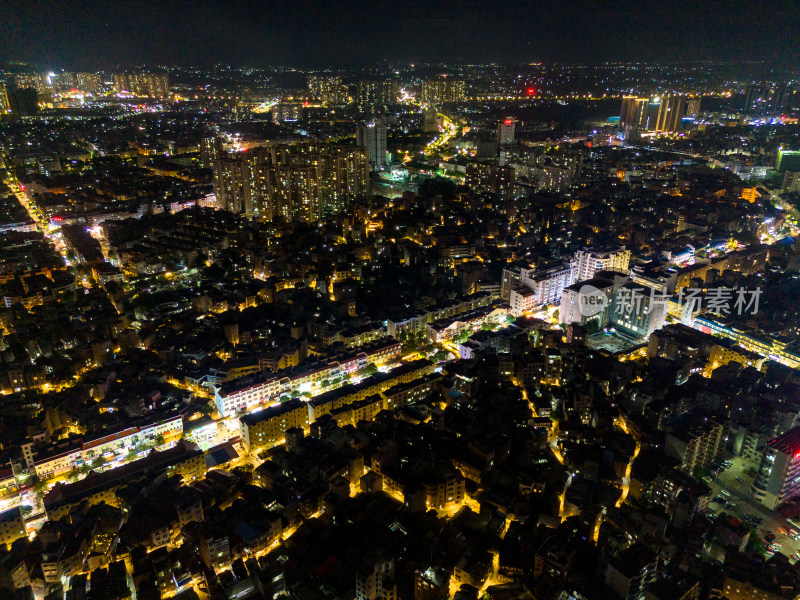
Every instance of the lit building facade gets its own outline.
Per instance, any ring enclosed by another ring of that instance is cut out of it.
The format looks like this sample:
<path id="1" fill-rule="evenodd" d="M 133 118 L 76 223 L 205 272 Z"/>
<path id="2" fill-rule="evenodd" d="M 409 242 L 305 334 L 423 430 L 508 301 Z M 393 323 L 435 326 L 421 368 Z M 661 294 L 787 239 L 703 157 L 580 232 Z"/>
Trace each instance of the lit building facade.
<path id="1" fill-rule="evenodd" d="M 369 157 L 370 166 L 374 169 L 379 169 L 386 165 L 387 143 L 387 127 L 380 120 L 373 123 L 358 127 L 356 134 L 356 143 L 358 147 L 365 148 Z"/>
<path id="2" fill-rule="evenodd" d="M 219 207 L 238 214 L 242 213 L 267 220 L 279 219 L 308 222 L 319 220 L 323 215 L 339 212 L 350 201 L 366 197 L 369 192 L 369 170 L 366 148 L 343 148 L 322 144 L 277 144 L 264 147 L 257 147 L 241 153 L 220 153 L 212 148 L 206 153 L 212 164 L 215 192 Z"/>
<path id="3" fill-rule="evenodd" d="M 664 325 L 667 313 L 667 301 L 663 302 L 654 297 L 651 290 L 629 282 L 617 290 L 612 301 L 610 316 L 611 324 L 631 336 L 638 339 L 646 339 L 655 331 Z"/>
<path id="4" fill-rule="evenodd" d="M 786 433 L 768 442 L 757 476 L 752 485 L 751 490 L 755 499 L 770 510 L 774 510 L 781 505 L 800 496 L 800 427 L 795 427 Z"/>
<path id="5" fill-rule="evenodd" d="M 167 73 L 125 72 L 119 72 L 112 75 L 114 90 L 117 92 L 127 92 L 137 96 L 153 98 L 166 98 L 169 94 L 169 78 Z"/>
<path id="6" fill-rule="evenodd" d="M 459 102 L 465 100 L 465 81 L 442 77 L 423 81 L 421 90 L 421 94 L 423 102 L 432 103 Z"/>
<path id="7" fill-rule="evenodd" d="M 514 142 L 515 130 L 515 123 L 512 119 L 508 118 L 498 124 L 498 130 L 497 137 L 499 145 L 503 146 L 506 145 L 510 145 Z"/>
<path id="8" fill-rule="evenodd" d="M 597 272 L 602 270 L 628 273 L 631 252 L 623 247 L 622 247 L 614 250 L 603 252 L 598 252 L 586 250 L 580 250 L 575 253 L 574 261 L 575 271 L 575 277 L 574 281 L 581 281 L 593 278 Z"/>
<path id="9" fill-rule="evenodd" d="M 343 104 L 348 101 L 347 87 L 343 84 L 341 77 L 332 75 L 310 75 L 307 81 L 309 92 L 313 98 L 318 98 L 324 105 L 334 105 Z"/>

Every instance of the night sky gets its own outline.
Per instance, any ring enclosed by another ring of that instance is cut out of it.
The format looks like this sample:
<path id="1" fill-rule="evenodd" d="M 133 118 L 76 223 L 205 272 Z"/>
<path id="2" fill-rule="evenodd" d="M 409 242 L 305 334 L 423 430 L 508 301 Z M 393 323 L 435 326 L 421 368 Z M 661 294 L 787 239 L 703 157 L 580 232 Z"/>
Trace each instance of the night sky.
<path id="1" fill-rule="evenodd" d="M 211 0 L 184 2 L 178 0 L 114 2 L 6 0 L 0 4 L 0 60 L 29 61 L 48 68 L 89 69 L 138 64 L 210 65 L 219 63 L 253 67 L 276 65 L 302 67 L 368 65 L 384 60 L 517 63 L 539 61 L 601 62 L 606 60 L 645 61 L 702 60 L 763 60 L 780 67 L 796 68 L 800 53 L 800 1 L 642 1 L 482 2 L 473 0 L 412 2 L 396 1 L 311 1 L 227 2 Z"/>

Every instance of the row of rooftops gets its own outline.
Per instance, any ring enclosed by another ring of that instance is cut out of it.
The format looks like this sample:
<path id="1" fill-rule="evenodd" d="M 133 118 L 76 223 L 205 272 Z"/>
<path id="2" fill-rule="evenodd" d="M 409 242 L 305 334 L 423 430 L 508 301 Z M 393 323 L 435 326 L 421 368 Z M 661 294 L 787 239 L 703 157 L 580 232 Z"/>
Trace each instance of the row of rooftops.
<path id="1" fill-rule="evenodd" d="M 355 393 L 361 389 L 367 389 L 382 382 L 388 381 L 433 364 L 425 359 L 418 359 L 401 365 L 386 373 L 376 373 L 358 384 L 348 384 L 315 397 L 306 402 L 299 399 L 293 399 L 260 411 L 254 412 L 240 418 L 241 422 L 251 427 L 258 423 L 287 413 L 293 410 L 310 405 L 315 407 L 324 405 L 342 397 Z M 419 384 L 419 380 L 415 380 L 412 384 Z"/>
<path id="2" fill-rule="evenodd" d="M 72 503 L 81 498 L 86 497 L 130 479 L 137 474 L 153 468 L 166 467 L 203 454 L 199 447 L 183 439 L 172 448 L 161 451 L 152 450 L 147 457 L 101 473 L 90 473 L 85 479 L 69 484 L 58 483 L 44 498 L 45 507 L 49 510 L 63 503 Z"/>
<path id="3" fill-rule="evenodd" d="M 489 292 L 478 292 L 464 296 L 460 300 L 456 300 L 446 304 L 437 305 L 426 310 L 413 311 L 409 310 L 407 314 L 391 320 L 396 323 L 401 323 L 413 319 L 418 318 L 450 308 L 457 308 L 465 303 L 469 303 L 485 299 L 489 301 L 493 295 Z"/>
<path id="4" fill-rule="evenodd" d="M 376 354 L 396 346 L 399 350 L 402 344 L 390 336 L 386 336 L 350 351 L 293 367 L 277 371 L 266 371 L 247 377 L 240 378 L 224 384 L 218 388 L 217 393 L 223 397 L 272 381 L 285 379 L 289 381 L 323 371 L 338 363 L 347 362 L 360 358 L 368 359 L 370 355 Z"/>
<path id="5" fill-rule="evenodd" d="M 141 425 L 128 427 L 111 433 L 104 431 L 92 432 L 81 436 L 59 441 L 46 447 L 39 448 L 33 447 L 36 454 L 36 463 L 52 459 L 75 452 L 77 450 L 88 450 L 126 437 L 160 424 L 176 422 L 184 420 L 181 414 L 168 418 Z"/>

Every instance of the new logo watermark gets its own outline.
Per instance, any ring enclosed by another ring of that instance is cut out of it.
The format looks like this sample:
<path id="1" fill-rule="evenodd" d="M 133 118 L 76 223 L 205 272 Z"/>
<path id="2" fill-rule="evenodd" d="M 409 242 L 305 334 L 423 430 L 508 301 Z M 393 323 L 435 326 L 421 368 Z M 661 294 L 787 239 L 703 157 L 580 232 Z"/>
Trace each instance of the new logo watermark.
<path id="1" fill-rule="evenodd" d="M 578 308 L 581 315 L 587 317 L 591 317 L 602 313 L 608 305 L 608 298 L 603 291 L 591 285 L 582 285 L 579 291 L 578 300 Z"/>

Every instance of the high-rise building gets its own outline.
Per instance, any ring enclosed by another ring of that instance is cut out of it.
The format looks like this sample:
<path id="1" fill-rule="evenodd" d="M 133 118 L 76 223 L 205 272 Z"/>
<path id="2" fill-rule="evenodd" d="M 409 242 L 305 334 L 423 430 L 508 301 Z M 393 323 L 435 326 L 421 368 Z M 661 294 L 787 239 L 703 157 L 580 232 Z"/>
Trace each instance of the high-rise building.
<path id="1" fill-rule="evenodd" d="M 113 84 L 115 92 L 128 92 L 137 96 L 153 98 L 166 98 L 169 94 L 169 79 L 167 73 L 127 72 L 113 73 Z"/>
<path id="2" fill-rule="evenodd" d="M 280 102 L 272 108 L 273 123 L 278 124 L 288 122 L 292 123 L 302 120 L 303 114 L 303 107 L 302 103 L 296 102 Z"/>
<path id="3" fill-rule="evenodd" d="M 627 283 L 628 278 L 621 274 L 616 275 L 609 272 L 600 271 L 597 276 L 589 280 L 578 281 L 564 288 L 561 296 L 559 316 L 559 322 L 565 324 L 578 323 L 582 325 L 594 321 L 598 329 L 605 327 L 609 321 L 611 306 L 611 301 L 618 287 Z"/>
<path id="4" fill-rule="evenodd" d="M 477 193 L 492 193 L 502 199 L 514 199 L 516 179 L 514 166 L 500 166 L 487 162 L 475 161 L 467 164 L 465 184 Z"/>
<path id="5" fill-rule="evenodd" d="M 627 131 L 651 131 L 656 129 L 656 125 L 661 105 L 661 99 L 657 97 L 655 98 L 645 98 L 633 96 L 623 96 L 620 117 L 620 126 Z"/>
<path id="6" fill-rule="evenodd" d="M 256 181 L 256 195 L 259 201 L 259 215 L 268 220 L 281 219 L 287 221 L 311 222 L 319 219 L 322 211 L 321 190 L 321 165 L 317 164 L 304 165 L 284 164 L 260 164 L 255 167 L 254 174 Z"/>
<path id="7" fill-rule="evenodd" d="M 7 91 L 5 84 L 0 83 L 0 112 L 4 113 L 10 111 L 10 106 Z"/>
<path id="8" fill-rule="evenodd" d="M 701 97 L 691 97 L 687 99 L 687 104 L 686 117 L 695 117 L 699 116 L 700 112 L 701 104 Z"/>
<path id="9" fill-rule="evenodd" d="M 642 116 L 646 113 L 647 105 L 649 102 L 649 98 L 641 98 L 634 96 L 623 96 L 620 114 L 620 126 L 623 128 L 642 128 Z"/>
<path id="10" fill-rule="evenodd" d="M 100 76 L 96 73 L 82 72 L 76 74 L 76 83 L 79 90 L 86 93 L 96 94 L 102 89 L 102 82 Z"/>
<path id="11" fill-rule="evenodd" d="M 32 88 L 36 90 L 38 94 L 44 94 L 49 91 L 46 82 L 41 74 L 33 73 L 21 73 L 14 76 L 16 88 L 21 90 L 23 89 Z"/>
<path id="12" fill-rule="evenodd" d="M 627 273 L 630 260 L 630 251 L 622 247 L 611 251 L 600 252 L 585 250 L 580 250 L 575 253 L 574 261 L 575 267 L 575 281 L 579 282 L 593 278 L 596 273 L 601 270 Z"/>
<path id="13" fill-rule="evenodd" d="M 251 189 L 249 164 L 242 155 L 234 156 L 223 155 L 213 161 L 214 188 L 218 206 L 223 209 L 237 214 L 242 213 L 253 214 L 253 207 Z"/>
<path id="14" fill-rule="evenodd" d="M 399 83 L 395 80 L 385 80 L 363 79 L 357 82 L 355 88 L 355 99 L 358 110 L 362 113 L 373 114 L 383 110 L 387 107 L 397 103 L 399 94 Z"/>
<path id="15" fill-rule="evenodd" d="M 202 138 L 200 146 L 202 166 L 206 168 L 213 168 L 214 161 L 218 160 L 222 155 L 223 152 L 221 139 L 214 135 L 209 135 Z"/>
<path id="16" fill-rule="evenodd" d="M 755 499 L 770 510 L 774 510 L 781 505 L 800 497 L 800 427 L 795 427 L 784 434 L 770 440 L 767 444 L 759 470 L 751 489 Z"/>
<path id="17" fill-rule="evenodd" d="M 322 183 L 322 215 L 339 213 L 352 200 L 366 198 L 369 194 L 369 159 L 365 148 L 350 148 L 331 145 L 321 147 Z"/>
<path id="18" fill-rule="evenodd" d="M 558 263 L 530 269 L 521 269 L 519 281 L 521 285 L 520 289 L 511 290 L 509 301 L 513 313 L 518 315 L 522 312 L 546 305 L 556 304 L 560 303 L 563 290 L 574 282 L 574 268 L 569 264 Z"/>
<path id="19" fill-rule="evenodd" d="M 60 71 L 62 72 L 48 74 L 46 79 L 52 92 L 57 94 L 71 91 L 71 90 L 76 89 L 77 83 L 75 73 Z"/>
<path id="20" fill-rule="evenodd" d="M 422 81 L 421 91 L 422 101 L 429 103 L 458 102 L 465 100 L 465 81 L 444 77 Z"/>
<path id="21" fill-rule="evenodd" d="M 497 138 L 499 145 L 503 146 L 512 144 L 514 140 L 515 130 L 515 124 L 514 119 L 508 118 L 498 124 Z"/>
<path id="22" fill-rule="evenodd" d="M 325 105 L 334 105 L 343 104 L 348 101 L 347 87 L 343 84 L 341 77 L 329 75 L 310 75 L 308 78 L 308 88 L 312 97 L 317 98 Z"/>
<path id="23" fill-rule="evenodd" d="M 351 200 L 366 197 L 369 189 L 367 156 L 365 150 L 360 148 L 338 148 L 332 145 L 307 143 L 303 144 L 278 144 L 234 154 L 225 154 L 213 160 L 214 186 L 219 207 L 232 212 L 243 213 L 267 220 L 281 219 L 289 221 L 316 221 L 323 215 L 338 212 Z"/>
<path id="24" fill-rule="evenodd" d="M 753 85 L 747 87 L 745 91 L 744 112 L 748 114 L 755 115 L 777 114 L 787 109 L 796 107 L 800 94 L 796 89 L 786 86 Z"/>
<path id="25" fill-rule="evenodd" d="M 18 115 L 34 115 L 38 110 L 38 102 L 39 96 L 36 90 L 30 87 L 19 88 L 8 93 L 9 106 L 13 114 Z"/>
<path id="26" fill-rule="evenodd" d="M 680 131 L 683 129 L 682 120 L 687 115 L 688 103 L 686 97 L 676 96 L 662 97 L 654 131 L 658 132 L 667 133 Z"/>
<path id="27" fill-rule="evenodd" d="M 667 313 L 667 301 L 660 302 L 654 295 L 652 290 L 633 283 L 628 283 L 616 290 L 611 306 L 610 321 L 615 327 L 635 338 L 642 339 L 647 339 L 653 331 L 659 329 L 664 325 Z"/>
<path id="28" fill-rule="evenodd" d="M 380 119 L 375 122 L 357 128 L 356 137 L 356 145 L 362 148 L 366 148 L 369 159 L 370 165 L 372 169 L 379 169 L 387 164 L 386 158 L 387 146 L 387 128 Z"/>
<path id="29" fill-rule="evenodd" d="M 423 112 L 423 130 L 427 133 L 438 132 L 440 124 L 438 113 L 435 107 L 426 107 Z"/>

